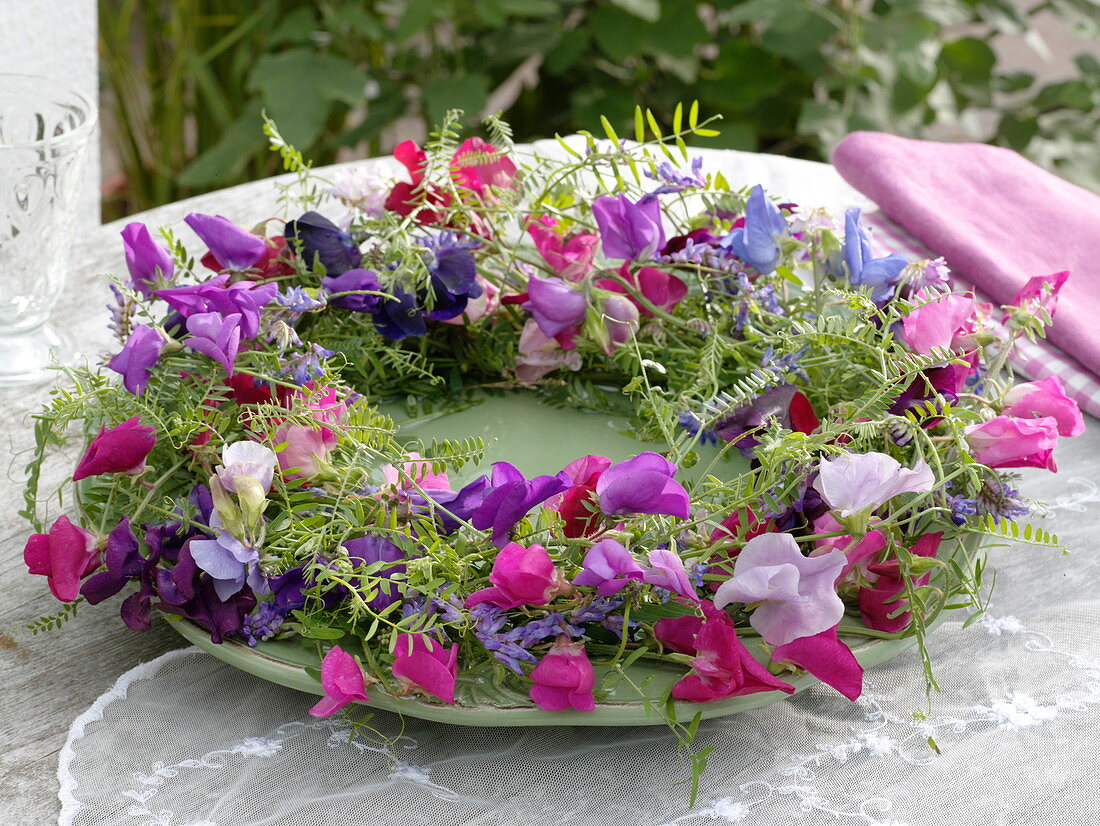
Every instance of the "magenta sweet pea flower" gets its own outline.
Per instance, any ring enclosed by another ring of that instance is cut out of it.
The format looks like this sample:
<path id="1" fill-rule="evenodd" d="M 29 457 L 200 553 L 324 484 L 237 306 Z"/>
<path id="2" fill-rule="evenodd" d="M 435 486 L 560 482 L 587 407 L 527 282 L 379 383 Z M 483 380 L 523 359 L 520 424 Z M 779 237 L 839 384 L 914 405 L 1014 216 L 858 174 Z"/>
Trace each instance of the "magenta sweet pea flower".
<path id="1" fill-rule="evenodd" d="M 835 589 L 835 584 L 846 563 L 845 553 L 835 549 L 817 557 L 805 557 L 793 537 L 784 533 L 767 533 L 756 537 L 745 544 L 735 563 L 733 576 L 719 587 L 714 596 L 714 603 L 719 609 L 730 603 L 761 604 L 752 611 L 750 623 L 769 645 L 778 646 L 802 637 L 811 636 L 835 626 L 843 616 L 844 606 Z"/>
<path id="2" fill-rule="evenodd" d="M 838 639 L 836 626 L 814 635 L 800 638 L 774 649 L 771 661 L 789 663 L 802 668 L 826 684 L 831 686 L 852 702 L 857 700 L 862 692 L 863 669 L 848 646 Z"/>
<path id="3" fill-rule="evenodd" d="M 241 339 L 241 314 L 222 316 L 215 312 L 192 315 L 187 319 L 186 326 L 190 336 L 183 341 L 183 345 L 216 361 L 224 367 L 227 376 L 233 376 L 235 362 Z"/>
<path id="4" fill-rule="evenodd" d="M 592 205 L 592 212 L 599 227 L 604 255 L 608 258 L 641 261 L 651 260 L 657 252 L 664 247 L 666 239 L 662 222 L 661 207 L 657 197 L 643 196 L 636 204 L 624 195 L 599 197 Z"/>
<path id="5" fill-rule="evenodd" d="M 326 654 L 322 662 L 321 673 L 321 681 L 325 696 L 308 711 L 311 715 L 319 717 L 328 717 L 352 702 L 368 702 L 364 675 L 361 667 L 355 659 L 338 646 L 333 646 Z"/>
<path id="6" fill-rule="evenodd" d="M 601 474 L 596 486 L 600 509 L 606 515 L 641 514 L 665 514 L 682 518 L 690 516 L 690 498 L 684 488 L 674 478 L 677 467 L 659 454 L 651 452 L 644 452 L 628 460 L 611 466 Z"/>
<path id="7" fill-rule="evenodd" d="M 643 573 L 643 582 L 664 588 L 682 597 L 695 602 L 699 601 L 682 561 L 676 553 L 667 549 L 656 549 L 651 551 L 648 557 L 651 567 Z"/>
<path id="8" fill-rule="evenodd" d="M 873 580 L 873 585 L 859 589 L 858 598 L 862 619 L 869 628 L 894 633 L 904 630 L 910 624 L 911 616 L 909 612 L 899 610 L 908 607 L 908 601 L 904 596 L 905 586 L 898 561 L 894 558 L 867 566 L 868 577 Z M 919 557 L 933 558 L 937 555 L 943 536 L 942 532 L 923 534 L 909 549 L 910 553 Z M 930 573 L 912 580 L 915 588 L 926 585 L 931 577 Z"/>
<path id="9" fill-rule="evenodd" d="M 967 442 L 977 461 L 992 468 L 1038 467 L 1056 472 L 1057 468 L 1053 453 L 1059 437 L 1059 422 L 1055 417 L 1023 418 L 1001 415 L 980 424 L 966 427 L 964 433 Z"/>
<path id="10" fill-rule="evenodd" d="M 516 361 L 516 376 L 521 383 L 532 384 L 551 372 L 563 367 L 573 371 L 580 370 L 583 360 L 578 352 L 564 350 L 555 339 L 544 334 L 535 319 L 528 319 L 521 333 Z"/>
<path id="11" fill-rule="evenodd" d="M 554 277 L 542 278 L 533 275 L 528 282 L 528 301 L 521 305 L 531 313 L 542 332 L 549 337 L 556 336 L 568 329 L 580 325 L 584 320 L 587 308 L 584 295 L 561 278 Z"/>
<path id="12" fill-rule="evenodd" d="M 63 602 L 72 602 L 79 596 L 81 580 L 95 571 L 100 565 L 101 552 L 97 548 L 95 535 L 75 525 L 65 516 L 61 516 L 54 523 L 47 534 L 34 534 L 27 540 L 24 550 L 24 559 L 30 574 L 47 576 L 49 589 L 56 598 Z"/>
<path id="13" fill-rule="evenodd" d="M 766 691 L 777 690 L 793 695 L 795 689 L 769 672 L 766 667 L 752 656 L 737 636 L 733 623 L 725 612 L 715 610 L 704 603 L 705 619 L 691 638 L 683 643 L 692 649 L 683 653 L 693 654 L 692 670 L 672 687 L 672 698 L 694 702 L 709 702 Z"/>
<path id="14" fill-rule="evenodd" d="M 145 466 L 145 460 L 156 444 L 155 428 L 140 424 L 140 417 L 135 416 L 111 428 L 103 427 L 89 444 L 73 475 L 73 481 L 108 473 L 119 473 L 134 475 L 141 473 Z"/>
<path id="15" fill-rule="evenodd" d="M 587 552 L 582 563 L 584 570 L 571 581 L 574 586 L 595 587 L 599 596 L 608 596 L 618 593 L 632 580 L 641 580 L 645 572 L 626 548 L 614 539 L 604 539 L 594 544 Z"/>
<path id="16" fill-rule="evenodd" d="M 206 245 L 223 268 L 238 271 L 246 270 L 257 264 L 263 257 L 267 246 L 264 240 L 222 216 L 211 216 L 192 212 L 183 219 Z"/>
<path id="17" fill-rule="evenodd" d="M 617 274 L 637 290 L 648 303 L 668 313 L 686 297 L 688 289 L 686 284 L 678 277 L 661 269 L 650 267 L 641 267 L 635 272 L 631 271 L 629 262 L 624 262 Z M 637 307 L 643 317 L 650 318 L 654 315 L 647 307 L 632 296 L 625 285 L 611 278 L 602 278 L 595 281 L 598 287 L 626 295 Z"/>
<path id="18" fill-rule="evenodd" d="M 603 298 L 600 303 L 601 318 L 605 328 L 603 334 L 603 350 L 609 355 L 616 349 L 632 339 L 638 326 L 639 318 L 639 311 L 636 305 L 624 295 L 613 294 Z"/>
<path id="19" fill-rule="evenodd" d="M 1011 388 L 1005 396 L 1004 415 L 1019 418 L 1054 418 L 1057 423 L 1059 435 L 1066 437 L 1076 437 L 1084 432 L 1085 426 L 1082 414 L 1076 402 L 1067 396 L 1062 382 L 1055 374 L 1036 382 L 1018 384 Z"/>
<path id="20" fill-rule="evenodd" d="M 122 350 L 108 362 L 107 368 L 123 376 L 123 386 L 135 396 L 141 395 L 150 381 L 152 368 L 158 363 L 167 342 L 163 335 L 156 329 L 147 325 L 139 325 L 134 328 Z"/>
<path id="21" fill-rule="evenodd" d="M 902 322 L 902 336 L 908 346 L 916 353 L 929 354 L 933 348 L 951 348 L 960 334 L 965 331 L 975 312 L 975 303 L 972 295 L 952 294 L 944 295 L 915 307 Z M 920 292 L 916 297 L 917 301 L 923 301 L 926 297 Z"/>
<path id="22" fill-rule="evenodd" d="M 493 586 L 473 592 L 466 598 L 465 607 L 470 608 L 483 603 L 489 603 L 505 609 L 517 608 L 523 605 L 545 605 L 560 593 L 567 591 L 571 588 L 557 569 L 544 547 L 537 544 L 526 547 L 511 541 L 501 549 L 495 560 L 489 579 Z"/>
<path id="23" fill-rule="evenodd" d="M 517 189 L 518 169 L 510 157 L 479 137 L 471 137 L 464 141 L 453 154 L 451 162 L 451 173 L 457 185 L 475 193 L 481 198 L 491 195 L 492 189 L 511 190 Z"/>
<path id="24" fill-rule="evenodd" d="M 148 299 L 153 298 L 153 287 L 170 282 L 174 274 L 174 262 L 168 251 L 153 241 L 146 225 L 139 222 L 132 222 L 122 230 L 121 235 L 124 245 L 126 263 L 131 276 L 131 284 Z"/>
<path id="25" fill-rule="evenodd" d="M 338 443 L 337 435 L 330 429 L 291 424 L 281 426 L 274 435 L 274 443 L 285 444 L 284 448 L 276 454 L 283 478 L 289 481 L 314 477 L 320 474 L 329 455 Z"/>
<path id="26" fill-rule="evenodd" d="M 448 650 L 438 641 L 423 633 L 402 633 L 397 636 L 394 651 L 393 674 L 404 694 L 417 690 L 453 704 L 457 672 L 458 645 L 454 644 Z"/>
<path id="27" fill-rule="evenodd" d="M 539 253 L 556 274 L 569 281 L 581 281 L 592 271 L 592 263 L 599 240 L 598 236 L 590 233 L 575 233 L 565 238 L 553 229 L 557 226 L 557 220 L 550 216 L 540 216 L 528 226 L 528 230 Z"/>
<path id="28" fill-rule="evenodd" d="M 905 468 L 890 456 L 875 451 L 862 454 L 848 453 L 831 459 L 821 458 L 819 472 L 813 487 L 839 516 L 846 517 L 874 510 L 902 492 L 930 492 L 936 482 L 933 472 L 924 460 L 918 460 L 913 469 Z"/>
<path id="29" fill-rule="evenodd" d="M 1033 277 L 1021 288 L 1009 304 L 1033 312 L 1042 307 L 1051 318 L 1055 315 L 1060 291 L 1070 276 L 1070 271 L 1063 271 L 1049 275 Z M 1044 285 L 1049 285 L 1047 297 L 1043 297 Z M 1002 321 L 1007 322 L 1010 314 L 1006 313 Z"/>
<path id="30" fill-rule="evenodd" d="M 268 304 L 276 300 L 279 290 L 277 283 L 258 284 L 247 280 L 229 282 L 229 274 L 220 274 L 198 285 L 190 285 L 159 290 L 155 293 L 185 318 L 204 313 L 215 313 L 226 317 L 238 313 L 241 317 L 242 340 L 252 339 L 258 334 L 262 310 Z"/>
<path id="31" fill-rule="evenodd" d="M 593 692 L 595 684 L 595 673 L 582 642 L 574 642 L 565 636 L 559 636 L 551 648 L 529 675 L 533 683 L 529 696 L 541 709 L 554 711 L 570 709 L 587 712 L 596 710 Z"/>

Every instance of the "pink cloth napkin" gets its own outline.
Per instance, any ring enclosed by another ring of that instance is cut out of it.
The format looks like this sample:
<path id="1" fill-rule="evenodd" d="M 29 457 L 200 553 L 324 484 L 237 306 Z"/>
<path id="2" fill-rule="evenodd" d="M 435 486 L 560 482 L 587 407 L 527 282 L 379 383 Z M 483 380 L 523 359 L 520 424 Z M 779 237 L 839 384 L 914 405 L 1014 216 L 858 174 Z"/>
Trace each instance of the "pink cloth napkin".
<path id="1" fill-rule="evenodd" d="M 851 185 L 877 203 L 885 215 L 934 252 L 944 257 L 950 267 L 997 304 L 1008 303 L 1030 277 L 1069 270 L 1072 274 L 1061 292 L 1056 317 L 1047 337 L 1093 375 L 1100 375 L 1100 196 L 1072 184 L 1040 168 L 1011 150 L 980 144 L 955 144 L 907 139 L 881 133 L 859 132 L 847 136 L 837 147 L 831 161 Z"/>

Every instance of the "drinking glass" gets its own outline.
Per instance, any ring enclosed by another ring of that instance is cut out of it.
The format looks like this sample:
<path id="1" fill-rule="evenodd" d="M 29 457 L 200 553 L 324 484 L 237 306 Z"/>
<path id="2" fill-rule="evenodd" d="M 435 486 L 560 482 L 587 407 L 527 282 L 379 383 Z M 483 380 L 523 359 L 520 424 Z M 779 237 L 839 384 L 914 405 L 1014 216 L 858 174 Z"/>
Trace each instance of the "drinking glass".
<path id="1" fill-rule="evenodd" d="M 64 289 L 74 237 L 74 223 L 81 190 L 84 161 L 96 119 L 96 108 L 85 96 L 64 84 L 35 76 L 0 73 L 0 385 L 25 384 L 49 379 L 51 361 L 66 362 L 72 355 L 65 337 L 46 324 L 51 309 Z"/>

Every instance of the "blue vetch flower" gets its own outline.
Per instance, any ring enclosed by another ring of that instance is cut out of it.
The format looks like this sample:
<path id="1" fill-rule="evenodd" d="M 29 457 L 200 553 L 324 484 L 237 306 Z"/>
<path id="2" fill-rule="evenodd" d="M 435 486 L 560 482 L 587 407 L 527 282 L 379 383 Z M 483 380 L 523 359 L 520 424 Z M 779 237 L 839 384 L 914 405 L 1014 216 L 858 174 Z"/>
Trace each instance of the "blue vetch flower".
<path id="1" fill-rule="evenodd" d="M 762 186 L 758 185 L 753 188 L 747 201 L 743 227 L 735 228 L 721 241 L 721 245 L 762 274 L 768 274 L 774 271 L 780 259 L 780 251 L 778 240 L 788 233 L 787 222 L 778 207 L 765 193 Z"/>
<path id="2" fill-rule="evenodd" d="M 268 601 L 262 603 L 251 613 L 244 616 L 240 633 L 245 639 L 250 647 L 254 647 L 261 641 L 272 639 L 278 634 L 286 616 L 285 612 L 273 602 Z"/>

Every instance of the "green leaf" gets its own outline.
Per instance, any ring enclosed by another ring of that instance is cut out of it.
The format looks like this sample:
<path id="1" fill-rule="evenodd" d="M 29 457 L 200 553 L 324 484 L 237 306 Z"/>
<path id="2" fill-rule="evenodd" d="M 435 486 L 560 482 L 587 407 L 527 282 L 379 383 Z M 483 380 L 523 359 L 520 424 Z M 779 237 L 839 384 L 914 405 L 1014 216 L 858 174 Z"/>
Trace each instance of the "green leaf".
<path id="1" fill-rule="evenodd" d="M 181 172 L 177 181 L 184 187 L 225 187 L 241 176 L 249 162 L 266 148 L 267 142 L 262 132 L 262 104 L 255 98 L 238 117 L 222 133 L 217 142 L 204 151 Z"/>
<path id="2" fill-rule="evenodd" d="M 489 92 L 489 80 L 486 75 L 475 73 L 437 79 L 424 85 L 422 92 L 426 118 L 432 123 L 439 123 L 449 109 L 462 109 L 470 122 L 477 119 L 487 100 Z"/>
<path id="3" fill-rule="evenodd" d="M 947 43 L 942 47 L 939 59 L 939 69 L 960 101 L 972 100 L 982 104 L 988 104 L 991 98 L 992 73 L 996 61 L 996 57 L 991 47 L 984 41 L 974 37 L 967 37 Z"/>
<path id="4" fill-rule="evenodd" d="M 632 15 L 648 22 L 655 22 L 660 18 L 661 12 L 661 4 L 660 0 L 610 0 L 612 4 L 622 9 Z"/>
<path id="5" fill-rule="evenodd" d="M 434 0 L 407 0 L 405 7 L 405 12 L 393 32 L 392 37 L 395 42 L 399 44 L 403 43 L 416 34 L 434 24 L 437 18 L 444 18 L 447 12 L 447 6 Z"/>
<path id="6" fill-rule="evenodd" d="M 663 618 L 681 617 L 696 614 L 693 607 L 676 602 L 670 601 L 663 604 L 646 604 L 635 606 L 631 612 L 631 619 L 646 623 L 654 622 Z"/>

